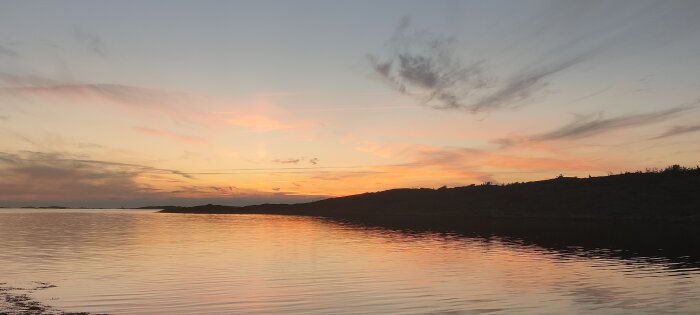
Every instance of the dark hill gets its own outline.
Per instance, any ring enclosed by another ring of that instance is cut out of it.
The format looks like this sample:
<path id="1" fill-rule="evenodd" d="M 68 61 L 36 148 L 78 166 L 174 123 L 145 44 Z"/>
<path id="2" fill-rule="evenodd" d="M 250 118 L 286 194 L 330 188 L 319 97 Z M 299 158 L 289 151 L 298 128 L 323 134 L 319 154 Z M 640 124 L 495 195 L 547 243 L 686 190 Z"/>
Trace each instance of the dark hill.
<path id="1" fill-rule="evenodd" d="M 398 189 L 327 199 L 303 204 L 266 204 L 240 207 L 213 205 L 189 207 L 163 207 L 162 212 L 175 213 L 242 213 L 311 215 L 337 218 L 371 216 L 415 215 L 437 217 L 462 217 L 492 219 L 569 219 L 643 221 L 671 221 L 700 222 L 700 168 L 686 168 L 674 166 L 661 171 L 638 172 L 598 177 L 581 178 L 563 177 L 540 181 L 502 185 L 476 185 L 452 188 L 428 189 Z"/>

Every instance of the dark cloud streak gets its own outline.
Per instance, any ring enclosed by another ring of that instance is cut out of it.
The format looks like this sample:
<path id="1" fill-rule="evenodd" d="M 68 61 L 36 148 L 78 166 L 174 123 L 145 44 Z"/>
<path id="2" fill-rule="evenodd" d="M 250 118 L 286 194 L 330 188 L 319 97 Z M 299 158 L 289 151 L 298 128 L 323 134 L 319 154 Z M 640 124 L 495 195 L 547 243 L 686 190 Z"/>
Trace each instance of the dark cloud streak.
<path id="1" fill-rule="evenodd" d="M 674 126 L 672 127 L 662 134 L 656 137 L 652 138 L 652 140 L 660 139 L 689 133 L 698 132 L 700 131 L 700 125 L 691 125 L 687 126 Z"/>
<path id="2" fill-rule="evenodd" d="M 549 132 L 529 138 L 534 141 L 545 141 L 582 138 L 591 136 L 614 130 L 646 125 L 663 121 L 676 117 L 681 113 L 686 112 L 696 107 L 694 106 L 678 106 L 670 109 L 648 113 L 622 116 L 604 119 L 601 114 L 595 115 L 582 116 L 568 124 Z"/>
<path id="3" fill-rule="evenodd" d="M 297 164 L 302 160 L 298 158 L 292 158 L 290 159 L 277 159 L 273 160 L 274 163 L 281 164 L 293 164 L 295 165 Z"/>
<path id="4" fill-rule="evenodd" d="M 312 165 L 316 165 L 319 163 L 319 159 L 314 157 L 302 157 L 300 158 L 295 158 L 279 159 L 275 159 L 271 161 L 274 163 L 285 165 L 287 165 L 291 164 L 296 165 L 300 163 L 301 162 L 305 161 Z"/>
<path id="5" fill-rule="evenodd" d="M 171 169 L 158 168 L 136 164 L 123 163 L 97 160 L 86 159 L 62 153 L 48 152 L 23 151 L 19 154 L 0 152 L 0 160 L 4 161 L 9 164 L 16 165 L 28 164 L 29 165 L 66 165 L 73 166 L 77 168 L 86 167 L 100 167 L 107 168 L 111 167 L 117 169 L 120 174 L 131 174 L 135 175 L 144 174 L 164 174 L 175 175 L 190 179 L 194 178 L 191 174 Z"/>
<path id="6" fill-rule="evenodd" d="M 555 129 L 541 134 L 527 136 L 498 139 L 493 142 L 506 147 L 521 143 L 527 143 L 566 140 L 572 140 L 590 137 L 616 130 L 638 127 L 669 120 L 677 117 L 683 113 L 696 109 L 698 102 L 695 102 L 689 105 L 680 106 L 664 110 L 641 114 L 634 114 L 626 115 L 610 118 L 604 118 L 602 113 L 591 115 L 579 116 L 571 122 Z M 659 138 L 692 131 L 691 128 L 687 128 L 673 129 L 658 137 Z"/>

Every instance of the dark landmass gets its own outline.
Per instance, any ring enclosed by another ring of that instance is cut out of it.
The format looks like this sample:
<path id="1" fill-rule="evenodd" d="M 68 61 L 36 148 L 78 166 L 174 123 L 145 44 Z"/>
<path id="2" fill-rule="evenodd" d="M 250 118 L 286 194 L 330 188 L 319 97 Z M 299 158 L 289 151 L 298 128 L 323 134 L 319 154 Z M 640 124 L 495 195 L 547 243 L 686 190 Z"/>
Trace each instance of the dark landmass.
<path id="1" fill-rule="evenodd" d="M 333 198 L 308 203 L 292 204 L 267 204 L 244 206 L 205 205 L 190 207 L 167 206 L 158 208 L 167 213 L 256 214 L 310 215 L 344 219 L 357 217 L 396 216 L 422 216 L 447 220 L 519 219 L 538 220 L 582 220 L 632 222 L 669 222 L 700 223 L 700 168 L 687 168 L 673 166 L 664 170 L 641 172 L 586 178 L 562 177 L 540 181 L 499 185 L 487 184 L 462 187 L 433 189 L 398 189 Z"/>
<path id="2" fill-rule="evenodd" d="M 363 228 L 378 228 L 396 230 L 406 233 L 442 233 L 446 235 L 490 240 L 496 239 L 536 246 L 559 253 L 563 257 L 579 256 L 602 257 L 654 263 L 683 272 L 700 267 L 700 168 L 686 168 L 673 166 L 666 169 L 587 178 L 560 177 L 548 180 L 502 185 L 485 185 L 434 189 L 399 189 L 335 198 L 300 204 L 268 204 L 240 207 L 216 205 L 206 205 L 191 207 L 157 207 L 166 213 L 306 215 Z"/>
<path id="3" fill-rule="evenodd" d="M 68 207 L 58 206 L 40 206 L 34 207 L 30 206 L 26 206 L 24 207 L 20 207 L 23 209 L 69 209 Z"/>
<path id="4" fill-rule="evenodd" d="M 148 209 L 161 210 L 167 208 L 172 208 L 177 206 L 145 206 L 141 207 L 133 208 L 134 209 Z"/>

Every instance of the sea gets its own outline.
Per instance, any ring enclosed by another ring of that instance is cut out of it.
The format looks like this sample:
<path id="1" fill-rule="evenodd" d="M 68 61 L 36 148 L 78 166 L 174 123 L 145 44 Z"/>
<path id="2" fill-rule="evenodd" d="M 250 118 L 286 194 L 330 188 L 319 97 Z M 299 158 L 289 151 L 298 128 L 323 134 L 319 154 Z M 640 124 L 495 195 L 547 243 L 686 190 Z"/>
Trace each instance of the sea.
<path id="1" fill-rule="evenodd" d="M 534 233 L 538 237 L 528 237 L 527 226 L 511 234 L 502 229 L 486 229 L 477 233 L 466 230 L 405 227 L 302 216 L 211 214 L 170 214 L 149 210 L 107 209 L 0 209 L 0 284 L 54 309 L 62 311 L 119 314 L 700 314 L 700 259 L 697 255 L 697 243 L 687 238 L 656 242 L 610 240 L 613 236 L 591 230 L 576 238 L 558 230 Z M 579 241 L 581 237 L 597 239 L 593 242 Z"/>

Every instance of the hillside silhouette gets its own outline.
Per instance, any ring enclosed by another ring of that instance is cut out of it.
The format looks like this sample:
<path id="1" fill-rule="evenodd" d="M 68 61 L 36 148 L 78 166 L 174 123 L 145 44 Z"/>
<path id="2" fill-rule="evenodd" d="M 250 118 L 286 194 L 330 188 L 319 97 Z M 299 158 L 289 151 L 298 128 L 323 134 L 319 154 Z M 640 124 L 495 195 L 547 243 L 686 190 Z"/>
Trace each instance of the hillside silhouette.
<path id="1" fill-rule="evenodd" d="M 451 188 L 427 189 L 398 189 L 326 199 L 313 202 L 296 204 L 267 204 L 244 206 L 205 205 L 190 207 L 167 206 L 160 212 L 173 213 L 216 213 L 309 215 L 333 218 L 346 218 L 376 216 L 394 216 L 399 215 L 441 217 L 462 217 L 476 219 L 542 219 L 642 221 L 700 222 L 700 167 L 688 168 L 675 165 L 662 170 L 651 170 L 596 177 L 581 178 L 560 176 L 553 179 L 531 182 L 496 185 L 490 183 Z"/>

